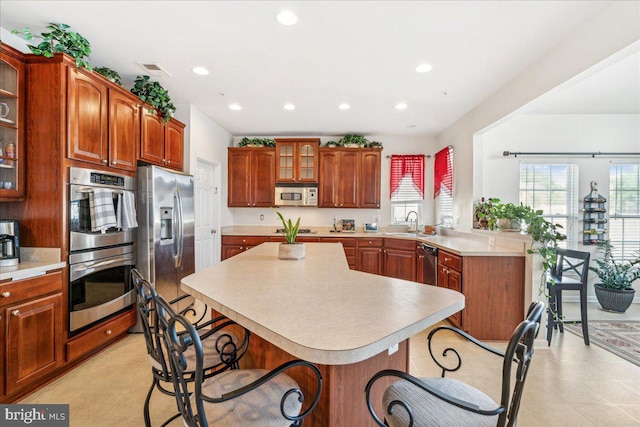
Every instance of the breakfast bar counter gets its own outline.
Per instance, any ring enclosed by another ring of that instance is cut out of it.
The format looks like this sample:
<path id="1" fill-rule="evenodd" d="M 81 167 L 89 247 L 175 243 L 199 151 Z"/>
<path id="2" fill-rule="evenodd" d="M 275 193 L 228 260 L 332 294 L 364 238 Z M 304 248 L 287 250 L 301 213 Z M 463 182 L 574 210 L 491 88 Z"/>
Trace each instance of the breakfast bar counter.
<path id="1" fill-rule="evenodd" d="M 311 419 L 305 421 L 305 425 L 322 426 L 358 426 L 375 425 L 369 419 L 364 398 L 364 387 L 369 378 L 380 369 L 392 368 L 407 371 L 409 364 L 408 338 L 463 309 L 465 296 L 455 291 L 407 281 L 350 270 L 341 244 L 327 243 L 306 243 L 306 258 L 297 261 L 277 259 L 279 243 L 264 243 L 223 262 L 186 277 L 182 281 L 182 289 L 252 332 L 249 360 L 254 360 L 256 367 L 269 368 L 292 358 L 299 358 L 317 364 L 324 376 L 323 396 Z"/>

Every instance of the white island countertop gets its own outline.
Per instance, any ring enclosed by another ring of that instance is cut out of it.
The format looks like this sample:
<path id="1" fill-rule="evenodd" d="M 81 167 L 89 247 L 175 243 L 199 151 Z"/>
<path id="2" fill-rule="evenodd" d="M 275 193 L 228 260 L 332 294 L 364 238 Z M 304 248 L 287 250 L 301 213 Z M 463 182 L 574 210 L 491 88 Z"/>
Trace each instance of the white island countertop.
<path id="1" fill-rule="evenodd" d="M 306 257 L 302 260 L 279 260 L 277 256 L 279 243 L 264 243 L 258 246 L 215 265 L 188 276 L 182 280 L 182 289 L 205 302 L 212 308 L 294 356 L 314 363 L 336 365 L 355 363 L 372 357 L 464 308 L 464 297 L 461 293 L 418 283 L 349 270 L 341 243 L 306 243 Z"/>

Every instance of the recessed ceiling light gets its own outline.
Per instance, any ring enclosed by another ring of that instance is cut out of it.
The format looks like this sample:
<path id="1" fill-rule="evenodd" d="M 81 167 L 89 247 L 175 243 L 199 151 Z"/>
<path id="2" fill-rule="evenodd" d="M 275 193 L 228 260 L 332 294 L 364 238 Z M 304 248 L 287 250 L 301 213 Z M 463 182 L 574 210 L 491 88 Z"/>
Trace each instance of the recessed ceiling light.
<path id="1" fill-rule="evenodd" d="M 242 108 L 239 104 L 235 103 L 234 104 L 230 104 L 229 107 L 231 110 L 238 111 L 242 109 Z"/>
<path id="2" fill-rule="evenodd" d="M 296 108 L 294 104 L 288 103 L 284 105 L 284 109 L 289 110 L 294 110 Z"/>
<path id="3" fill-rule="evenodd" d="M 424 63 L 419 65 L 418 65 L 415 70 L 416 72 L 420 73 L 424 73 L 428 72 L 432 70 L 432 66 L 430 64 Z"/>
<path id="4" fill-rule="evenodd" d="M 346 110 L 350 109 L 350 105 L 346 103 L 341 103 L 343 104 L 340 104 L 338 108 L 342 110 Z"/>
<path id="5" fill-rule="evenodd" d="M 396 104 L 395 108 L 399 110 L 403 110 L 407 108 L 407 104 L 403 103 L 400 103 Z"/>
<path id="6" fill-rule="evenodd" d="M 209 74 L 209 72 L 205 67 L 199 66 L 197 66 L 192 68 L 192 72 L 198 75 L 204 76 Z"/>
<path id="7" fill-rule="evenodd" d="M 278 13 L 277 17 L 278 23 L 279 21 L 282 25 L 291 26 L 297 23 L 298 18 L 297 17 L 293 12 L 286 10 L 279 13 Z"/>

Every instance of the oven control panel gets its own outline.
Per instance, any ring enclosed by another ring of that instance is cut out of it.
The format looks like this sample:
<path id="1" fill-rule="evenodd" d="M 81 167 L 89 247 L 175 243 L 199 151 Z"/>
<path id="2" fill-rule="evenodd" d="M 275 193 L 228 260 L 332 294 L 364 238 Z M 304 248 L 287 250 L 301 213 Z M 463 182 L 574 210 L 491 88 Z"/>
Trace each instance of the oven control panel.
<path id="1" fill-rule="evenodd" d="M 125 183 L 124 177 L 120 176 L 116 176 L 102 173 L 92 172 L 91 171 L 90 178 L 92 184 L 97 184 L 113 186 L 118 187 L 124 187 Z"/>

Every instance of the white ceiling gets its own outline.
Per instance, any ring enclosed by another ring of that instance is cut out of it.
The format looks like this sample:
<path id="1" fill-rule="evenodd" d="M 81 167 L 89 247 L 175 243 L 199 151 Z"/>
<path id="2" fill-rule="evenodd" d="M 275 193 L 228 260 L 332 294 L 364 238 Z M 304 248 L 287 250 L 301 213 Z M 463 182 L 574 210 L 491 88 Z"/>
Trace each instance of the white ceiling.
<path id="1" fill-rule="evenodd" d="M 173 76 L 156 78 L 169 92 L 175 104 L 192 104 L 233 135 L 342 135 L 346 133 L 412 135 L 436 135 L 508 82 L 583 24 L 611 4 L 607 1 L 360 1 L 349 2 L 297 1 L 228 2 L 184 1 L 1 1 L 0 27 L 8 31 L 28 26 L 38 35 L 48 22 L 64 22 L 92 42 L 91 64 L 112 68 L 122 75 L 129 88 L 135 76 L 144 73 L 137 62 L 157 62 Z M 299 22 L 290 28 L 280 25 L 274 17 L 284 8 L 296 12 Z M 190 72 L 193 66 L 205 66 L 212 72 L 203 78 Z M 434 67 L 426 74 L 415 73 L 414 68 L 425 61 Z M 282 106 L 289 101 L 296 105 L 295 111 L 285 111 Z M 227 107 L 232 103 L 242 104 L 242 111 L 232 111 Z M 393 107 L 400 101 L 409 106 L 402 112 Z M 339 103 L 349 102 L 351 110 L 338 110 Z M 5 34 L 5 41 L 17 42 Z"/>

